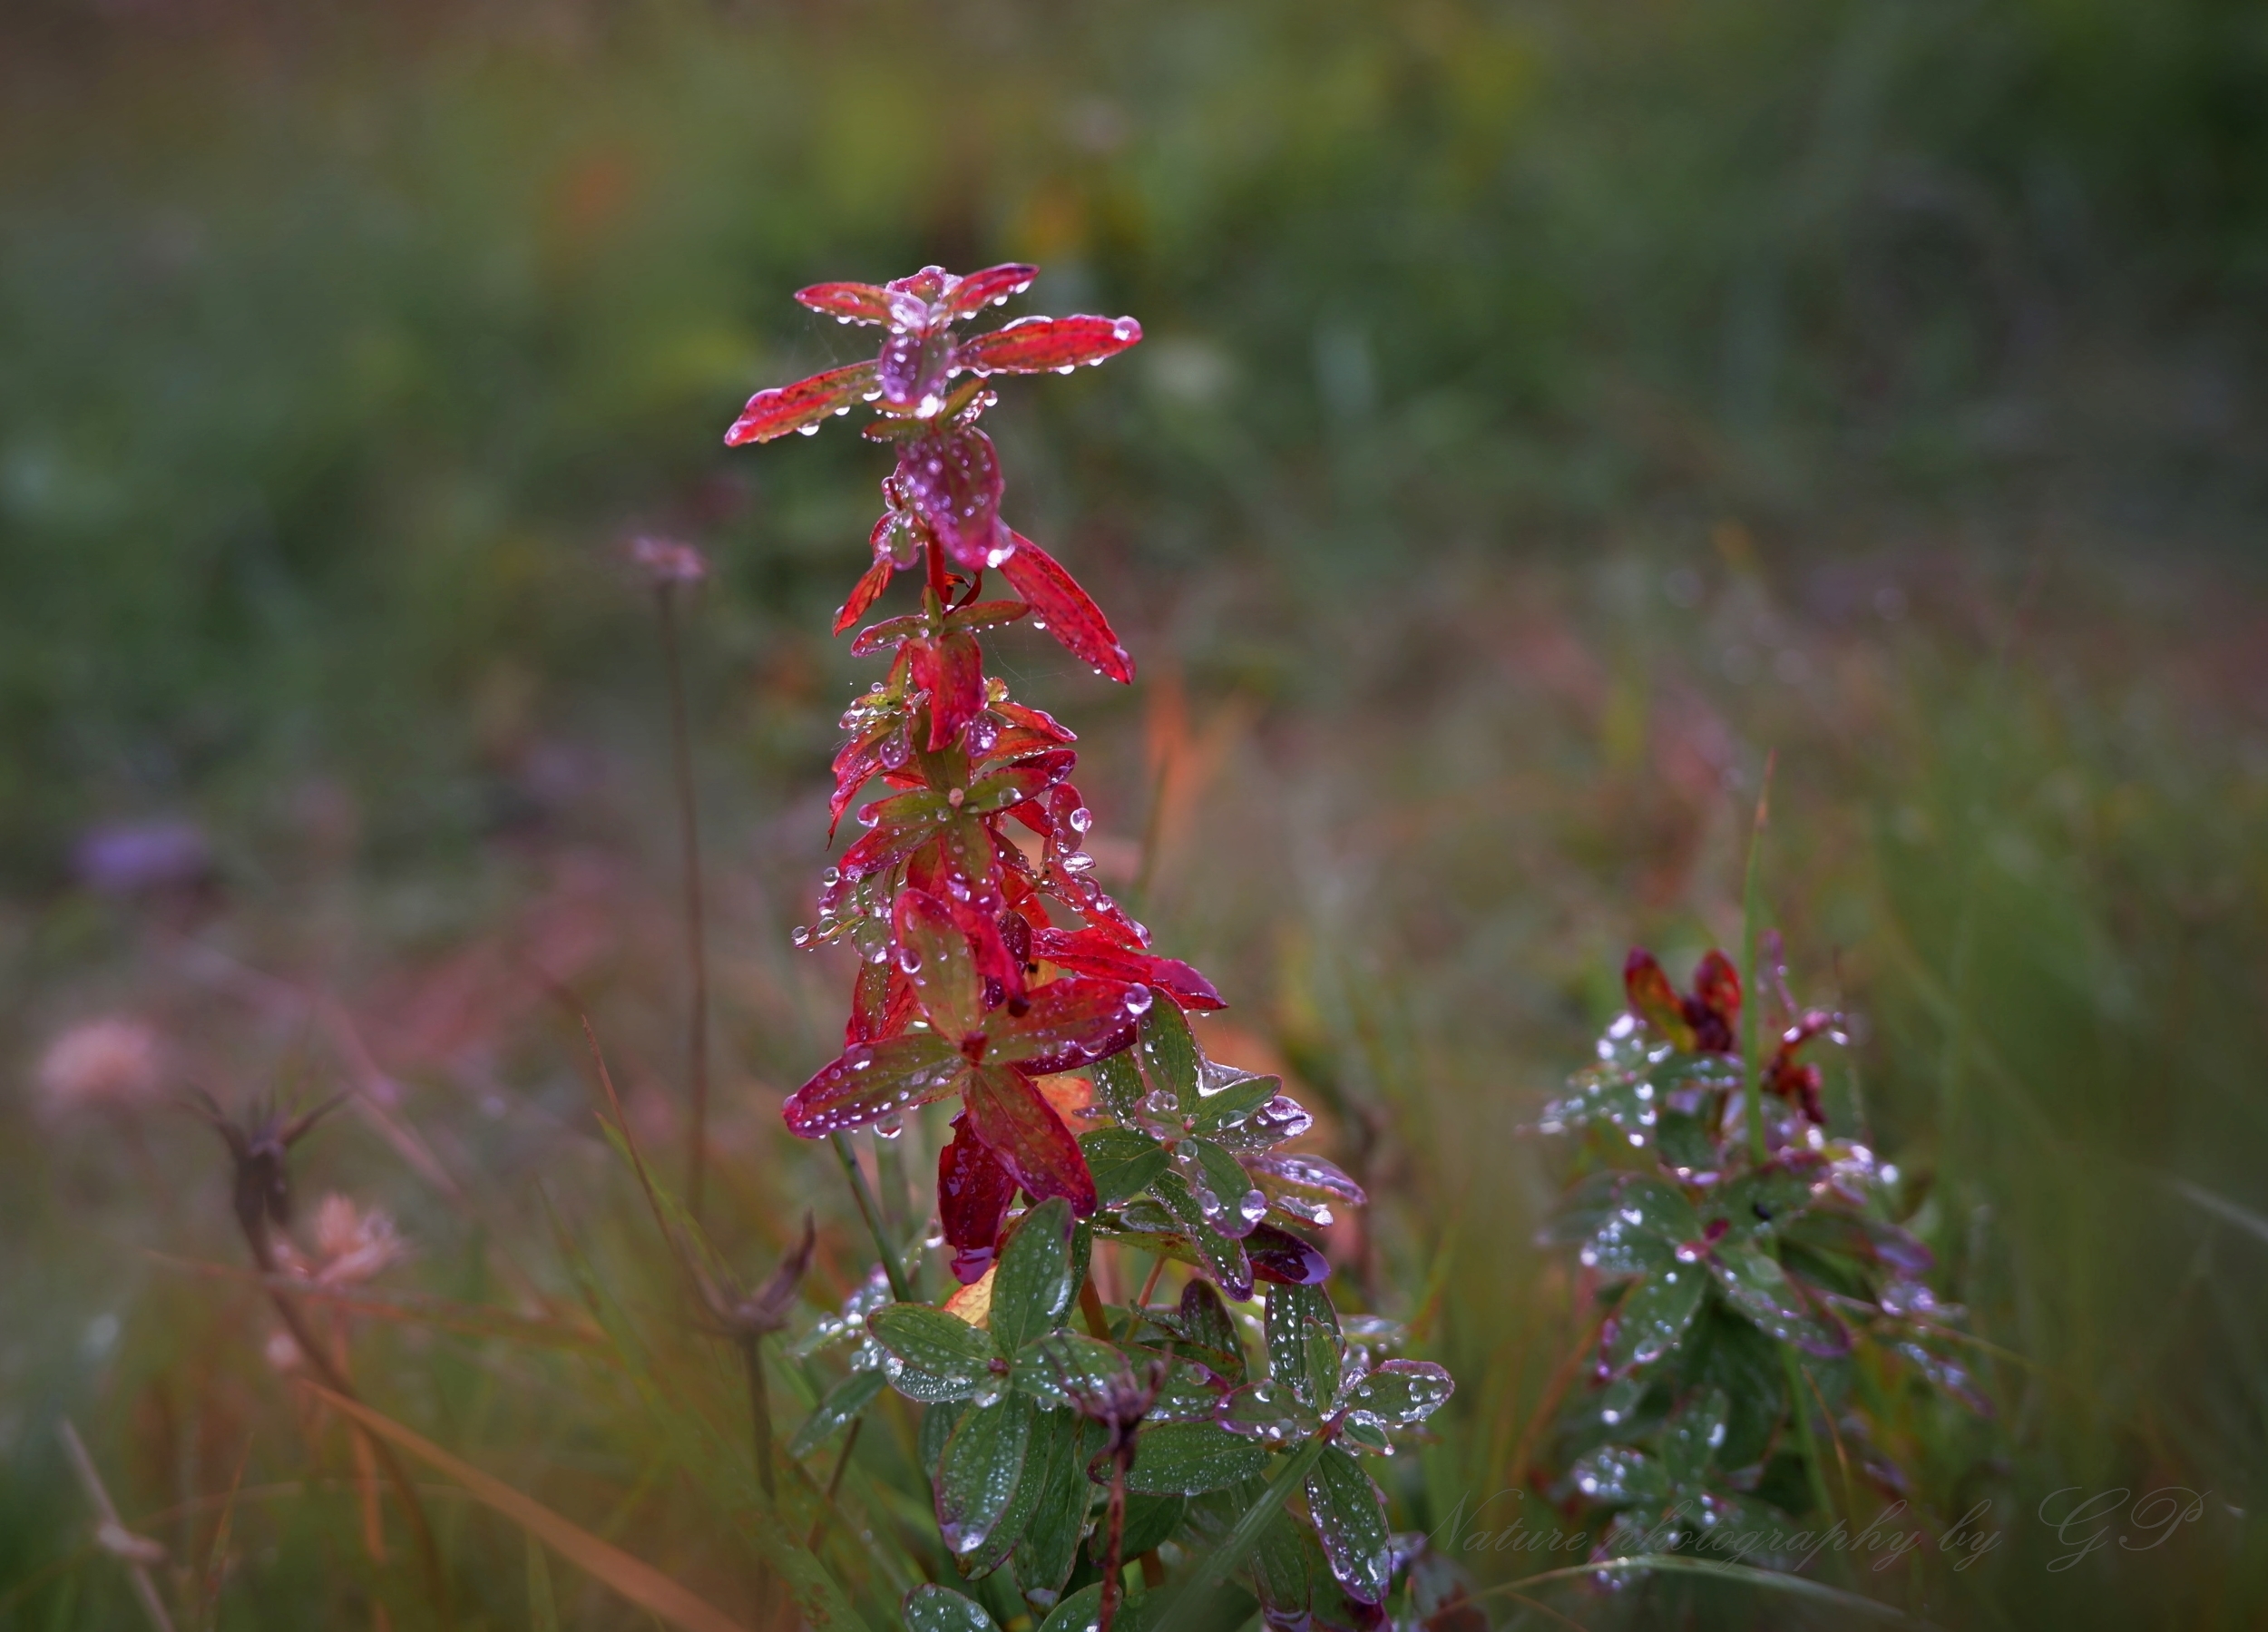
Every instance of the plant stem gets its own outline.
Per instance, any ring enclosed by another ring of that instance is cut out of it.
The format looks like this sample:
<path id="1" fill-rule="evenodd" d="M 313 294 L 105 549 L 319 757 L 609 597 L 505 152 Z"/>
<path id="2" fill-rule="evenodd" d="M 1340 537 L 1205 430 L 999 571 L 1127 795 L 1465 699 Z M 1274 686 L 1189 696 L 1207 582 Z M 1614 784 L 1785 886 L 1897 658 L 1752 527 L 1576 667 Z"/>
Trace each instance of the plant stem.
<path id="1" fill-rule="evenodd" d="M 117 1510 L 92 1459 L 73 1423 L 67 1418 L 59 1422 L 58 1432 L 82 1487 L 103 1522 L 97 1540 L 109 1550 L 111 1539 L 123 1539 L 127 1535 Z M 139 1559 L 121 1551 L 118 1555 L 126 1565 L 137 1600 L 157 1632 L 175 1632 L 174 1626 L 150 1578 L 148 1567 Z"/>
<path id="2" fill-rule="evenodd" d="M 739 1344 L 748 1375 L 751 1416 L 751 1426 L 759 1483 L 769 1503 L 777 1500 L 773 1438 L 767 1379 L 764 1373 L 760 1335 L 752 1333 L 743 1336 Z"/>
<path id="3" fill-rule="evenodd" d="M 676 605 L 676 585 L 666 581 L 657 585 L 656 597 L 667 673 L 683 894 L 683 914 L 690 988 L 688 1020 L 688 1063 L 689 1102 L 687 1196 L 689 1212 L 697 1223 L 702 1217 L 709 1090 L 708 987 L 701 872 L 697 806 Z"/>
<path id="4" fill-rule="evenodd" d="M 894 1298 L 901 1303 L 914 1301 L 896 1254 L 889 1241 L 871 1188 L 846 1133 L 836 1130 L 829 1138 L 849 1181 L 859 1209 L 875 1246 Z"/>
<path id="5" fill-rule="evenodd" d="M 1771 786 L 1776 765 L 1776 748 L 1767 757 L 1764 783 L 1756 807 L 1745 865 L 1743 895 L 1742 1000 L 1740 1012 L 1740 1041 L 1749 1148 L 1752 1162 L 1760 1167 L 1768 1155 L 1757 1046 L 1757 1019 L 1765 995 L 1758 976 L 1758 943 L 1761 927 L 1760 855 L 1768 816 Z"/>
<path id="6" fill-rule="evenodd" d="M 826 1488 L 825 1498 L 806 1545 L 807 1550 L 815 1553 L 825 1533 L 828 1518 L 833 1511 L 836 1500 L 865 1420 L 862 1415 L 852 1420 Z"/>
<path id="7" fill-rule="evenodd" d="M 1107 1545 L 1096 1632 L 1111 1632 L 1123 1593 L 1123 1559 L 1122 1549 L 1128 1472 L 1135 1451 L 1130 1440 L 1114 1455 L 1109 1495 Z"/>
<path id="8" fill-rule="evenodd" d="M 1320 1457 L 1325 1441 L 1312 1438 L 1292 1455 L 1218 1547 L 1207 1556 L 1154 1626 L 1151 1632 L 1165 1632 L 1166 1627 L 1179 1623 L 1183 1608 L 1198 1605 L 1222 1583 L 1257 1542 L 1261 1533 L 1295 1489 L 1302 1487 L 1308 1470 Z"/>

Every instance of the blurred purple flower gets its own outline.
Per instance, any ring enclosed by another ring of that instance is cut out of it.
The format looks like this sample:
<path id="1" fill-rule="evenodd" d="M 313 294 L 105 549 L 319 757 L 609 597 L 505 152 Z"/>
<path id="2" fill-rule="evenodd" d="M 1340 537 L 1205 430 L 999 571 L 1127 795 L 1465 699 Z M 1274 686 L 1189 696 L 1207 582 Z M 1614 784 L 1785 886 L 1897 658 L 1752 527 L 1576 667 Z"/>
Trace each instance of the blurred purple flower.
<path id="1" fill-rule="evenodd" d="M 212 857 L 208 841 L 199 826 L 186 820 L 167 818 L 150 821 L 105 824 L 87 830 L 73 851 L 74 870 L 83 883 L 104 894 L 125 894 L 200 881 L 210 870 Z"/>

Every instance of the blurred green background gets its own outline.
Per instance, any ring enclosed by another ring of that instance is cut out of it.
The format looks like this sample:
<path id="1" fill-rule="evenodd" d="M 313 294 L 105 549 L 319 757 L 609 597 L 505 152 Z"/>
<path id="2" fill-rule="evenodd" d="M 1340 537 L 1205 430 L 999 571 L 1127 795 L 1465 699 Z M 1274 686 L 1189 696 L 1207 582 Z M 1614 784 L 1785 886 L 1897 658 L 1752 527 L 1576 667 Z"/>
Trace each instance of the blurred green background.
<path id="1" fill-rule="evenodd" d="M 812 894 L 836 711 L 867 675 L 824 630 L 864 555 L 880 456 L 847 434 L 728 454 L 719 436 L 749 391 L 855 356 L 857 337 L 788 300 L 801 283 L 1030 259 L 1045 269 L 1022 310 L 1132 312 L 1149 338 L 1110 369 L 1011 386 L 996 415 L 1013 518 L 1089 583 L 1144 669 L 1115 696 L 1033 635 L 1000 640 L 1004 672 L 1084 733 L 1086 786 L 1164 943 L 1215 972 L 1247 1046 L 1290 1062 L 1381 1197 L 1363 1275 L 1392 1314 L 1438 1292 L 1430 1331 L 1463 1384 L 1444 1443 L 1404 1475 L 1407 1523 L 1491 1492 L 1568 1339 L 1564 1287 L 1530 1241 L 1558 1159 L 1516 1132 L 1614 1006 L 1622 949 L 1653 943 L 1676 968 L 1736 931 L 1738 846 L 1771 750 L 1778 762 L 1766 880 L 1802 992 L 1858 1015 L 1854 1115 L 1912 1172 L 1920 1221 L 2001 1364 L 1996 1420 L 1911 1424 L 1917 1502 L 1944 1516 L 1991 1499 L 2008 1542 L 1986 1566 L 1896 1589 L 1947 1625 L 2253 1626 L 2268 1609 L 2268 10 L 2235 0 L 1036 5 L 242 5 L 230 0 L 19 0 L 0 17 L 0 1623 L 122 1625 L 112 1575 L 52 1573 L 84 1529 L 52 1431 L 71 1412 L 142 1513 L 225 1486 L 246 1422 L 264 1421 L 258 1347 L 143 1247 L 231 1256 L 208 1135 L 155 1107 L 93 1109 L 49 1086 L 54 1038 L 105 1013 L 152 1027 L 169 1067 L 228 1094 L 352 1075 L 360 1034 L 477 1208 L 439 1208 L 367 1126 L 326 1134 L 310 1183 L 389 1200 L 438 1282 L 550 1250 L 532 1184 L 619 1199 L 571 1044 L 514 966 L 575 979 L 666 1128 L 676 1043 L 666 746 L 651 608 L 621 556 L 640 530 L 693 540 L 718 567 L 689 627 L 714 886 L 735 1237 L 757 1254 L 807 1201 L 846 1217 L 816 1154 L 778 1137 L 771 1106 L 826 1051 L 842 974 L 784 950 Z M 2058 1569 L 2038 1500 L 2068 1484 L 2210 1490 L 2203 1518 L 2164 1544 Z M 322 1536 L 277 1518 L 225 1624 L 297 1626 L 327 1591 Z M 1558 1598 L 1584 1625 L 1764 1612 L 1739 1598 Z M 484 1415 L 479 1447 L 532 1457 L 543 1430 Z M 403 1391 L 462 1427 L 463 1399 Z"/>

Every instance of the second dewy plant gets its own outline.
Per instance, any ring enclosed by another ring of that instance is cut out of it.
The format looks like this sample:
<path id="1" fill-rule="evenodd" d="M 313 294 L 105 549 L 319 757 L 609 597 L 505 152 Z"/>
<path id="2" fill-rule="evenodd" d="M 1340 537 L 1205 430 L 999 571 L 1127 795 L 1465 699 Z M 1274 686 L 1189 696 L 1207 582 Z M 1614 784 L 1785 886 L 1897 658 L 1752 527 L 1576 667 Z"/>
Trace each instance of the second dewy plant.
<path id="1" fill-rule="evenodd" d="M 902 572 L 918 576 L 919 607 L 860 629 L 852 651 L 887 658 L 888 671 L 845 713 L 831 814 L 834 823 L 877 780 L 885 791 L 855 810 L 861 835 L 825 874 L 816 922 L 794 938 L 859 953 L 842 1050 L 787 1101 L 787 1127 L 815 1139 L 868 1127 L 887 1137 L 920 1105 L 958 1101 L 937 1174 L 936 1213 L 960 1291 L 938 1306 L 922 1301 L 855 1164 L 846 1159 L 884 1258 L 872 1281 L 803 1348 L 850 1339 L 852 1364 L 790 1447 L 805 1456 L 858 1419 L 885 1384 L 925 1406 L 920 1446 L 957 1586 L 919 1586 L 904 1607 L 909 1627 L 970 1629 L 996 1625 L 992 1610 L 1044 1616 L 1044 1632 L 1175 1620 L 1215 1593 L 1247 1592 L 1271 1627 L 1382 1626 L 1398 1580 L 1385 1500 L 1364 1465 L 1450 1397 L 1452 1378 L 1434 1363 L 1386 1356 L 1403 1338 L 1389 1322 L 1336 1312 L 1325 1256 L 1299 1232 L 1365 1198 L 1329 1161 L 1284 1150 L 1312 1121 L 1277 1080 L 1207 1060 L 1186 1016 L 1223 1005 L 1204 974 L 1151 949 L 1150 933 L 1096 883 L 1070 731 L 985 672 L 982 635 L 1021 620 L 1044 630 L 1100 676 L 1129 682 L 1134 666 L 1101 611 L 1057 561 L 1002 519 L 1001 464 L 981 418 L 996 402 L 992 378 L 1098 365 L 1142 338 L 1132 318 L 1025 318 L 978 335 L 959 327 L 1028 288 L 1036 269 L 1007 264 L 959 278 L 934 267 L 887 284 L 826 283 L 798 292 L 804 306 L 884 334 L 877 357 L 755 396 L 727 435 L 728 445 L 764 442 L 870 406 L 865 436 L 896 450 L 865 568 L 835 621 L 838 635 L 858 624 Z M 1097 1239 L 1194 1270 L 1178 1299 L 1108 1306 L 1087 1278 Z"/>

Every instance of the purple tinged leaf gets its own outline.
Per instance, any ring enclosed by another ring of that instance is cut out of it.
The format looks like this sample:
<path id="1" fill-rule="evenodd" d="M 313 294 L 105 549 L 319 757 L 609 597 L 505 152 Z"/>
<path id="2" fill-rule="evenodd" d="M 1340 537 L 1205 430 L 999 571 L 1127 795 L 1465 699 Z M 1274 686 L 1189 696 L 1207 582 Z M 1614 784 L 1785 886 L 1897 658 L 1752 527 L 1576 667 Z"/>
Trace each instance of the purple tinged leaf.
<path id="1" fill-rule="evenodd" d="M 869 1043 L 853 1044 L 788 1099 L 782 1111 L 787 1126 L 797 1137 L 814 1138 L 894 1117 L 944 1096 L 961 1085 L 967 1063 L 953 1042 L 934 1033 L 910 1033 Z"/>
<path id="2" fill-rule="evenodd" d="M 1383 1498 L 1359 1463 L 1347 1451 L 1326 1446 L 1307 1476 L 1305 1487 L 1311 1518 L 1334 1578 L 1348 1595 L 1368 1604 L 1381 1603 L 1392 1581 L 1392 1547 Z"/>
<path id="3" fill-rule="evenodd" d="M 1312 1156 L 1261 1152 L 1242 1157 L 1245 1168 L 1275 1207 L 1311 1224 L 1326 1225 L 1333 1221 L 1334 1206 L 1359 1207 L 1366 1203 L 1366 1195 L 1355 1182 L 1329 1161 Z"/>
<path id="4" fill-rule="evenodd" d="M 891 320 L 887 292 L 880 287 L 862 283 L 836 281 L 810 286 L 797 291 L 794 298 L 810 309 L 860 323 L 885 325 Z"/>
<path id="5" fill-rule="evenodd" d="M 1011 532 L 1013 552 L 1001 563 L 1002 572 L 1018 594 L 1031 606 L 1034 616 L 1060 643 L 1083 661 L 1119 683 L 1129 683 L 1133 676 L 1133 662 L 1099 607 L 1053 558 L 1021 533 Z"/>
<path id="6" fill-rule="evenodd" d="M 1708 1266 L 1732 1306 L 1766 1334 L 1823 1358 L 1846 1354 L 1852 1345 L 1848 1331 L 1816 1304 L 1801 1285 L 1789 1276 L 1778 1262 L 1752 1242 L 1727 1243 L 1708 1258 Z"/>
<path id="7" fill-rule="evenodd" d="M 1005 564 L 1013 548 L 1013 539 L 997 520 L 1002 485 L 997 454 L 990 437 L 973 427 L 953 425 L 902 445 L 895 477 L 910 506 L 929 527 L 948 555 L 971 572 Z"/>
<path id="8" fill-rule="evenodd" d="M 1676 1345 L 1699 1309 L 1709 1279 L 1699 1266 L 1673 1261 L 1636 1284 L 1618 1307 L 1607 1336 L 1606 1353 L 1609 1368 L 1618 1374 L 1657 1362 Z"/>
<path id="9" fill-rule="evenodd" d="M 965 1285 L 980 1278 L 992 1262 L 1000 1231 L 1017 1188 L 1014 1179 L 991 1151 L 967 1130 L 965 1116 L 954 1119 L 954 1135 L 940 1154 L 937 1191 L 941 1225 L 948 1245 L 955 1249 L 951 1265 L 956 1279 Z"/>
<path id="10" fill-rule="evenodd" d="M 980 374 L 1000 373 L 1068 372 L 1078 366 L 1099 363 L 1140 341 L 1142 327 L 1134 318 L 1079 315 L 1061 318 L 1029 317 L 963 342 L 956 352 L 955 366 Z"/>
<path id="11" fill-rule="evenodd" d="M 1083 1068 L 1098 1059 L 1127 1048 L 1133 1039 L 1137 1017 L 1128 1007 L 1128 988 L 1114 983 L 1064 976 L 1031 990 L 1027 1011 L 1021 1016 L 996 1015 L 992 1019 L 988 1062 L 1020 1064 L 1030 1075 L 1041 1076 Z"/>
<path id="12" fill-rule="evenodd" d="M 1005 263 L 962 277 L 943 294 L 943 308 L 949 320 L 957 320 L 978 315 L 984 308 L 1024 292 L 1039 275 L 1037 267 L 1017 263 Z"/>
<path id="13" fill-rule="evenodd" d="M 1229 1432 L 1269 1446 L 1280 1447 L 1310 1438 L 1321 1426 L 1321 1416 L 1296 1398 L 1286 1385 L 1271 1378 L 1251 1383 L 1236 1389 L 1218 1402 L 1215 1420 Z"/>
<path id="14" fill-rule="evenodd" d="M 1430 1362 L 1397 1359 L 1383 1362 L 1358 1380 L 1347 1393 L 1342 1409 L 1348 1420 L 1390 1431 L 1416 1425 L 1444 1403 L 1454 1392 L 1454 1381 L 1445 1369 Z"/>
<path id="15" fill-rule="evenodd" d="M 1028 1399 L 1012 1393 L 997 1402 L 968 1411 L 947 1440 L 938 1470 L 935 1506 L 941 1538 L 951 1553 L 965 1556 L 982 1546 L 1009 1508 L 1022 1473 L 1035 1409 Z"/>
<path id="16" fill-rule="evenodd" d="M 1331 1264 L 1317 1248 L 1290 1232 L 1264 1222 L 1243 1242 L 1255 1278 L 1276 1285 L 1319 1285 L 1330 1278 Z"/>
<path id="17" fill-rule="evenodd" d="M 726 445 L 735 446 L 771 440 L 794 431 L 813 430 L 827 417 L 844 411 L 875 389 L 875 364 L 865 361 L 811 376 L 788 386 L 762 391 L 752 396 L 725 435 Z"/>
<path id="18" fill-rule="evenodd" d="M 893 332 L 885 341 L 875 366 L 881 400 L 890 407 L 925 418 L 937 415 L 943 406 L 953 348 L 943 332 L 901 331 Z"/>

